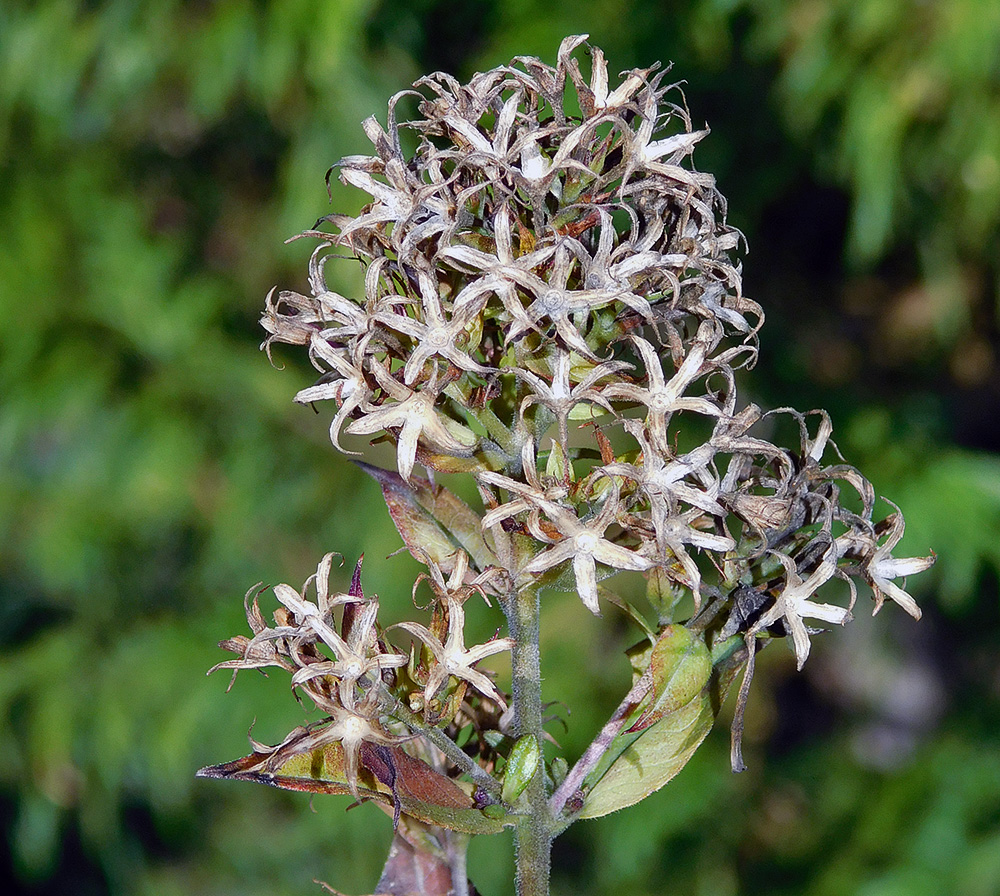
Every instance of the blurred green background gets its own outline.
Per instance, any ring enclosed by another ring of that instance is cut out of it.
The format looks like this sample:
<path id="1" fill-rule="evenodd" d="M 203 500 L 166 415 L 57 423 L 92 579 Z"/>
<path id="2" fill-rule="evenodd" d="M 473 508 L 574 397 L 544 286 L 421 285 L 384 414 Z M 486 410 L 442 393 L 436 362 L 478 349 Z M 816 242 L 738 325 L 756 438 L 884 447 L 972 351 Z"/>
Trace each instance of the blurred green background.
<path id="1" fill-rule="evenodd" d="M 402 556 L 376 489 L 326 443 L 328 416 L 292 405 L 291 394 L 313 380 L 300 358 L 278 349 L 276 370 L 259 351 L 258 312 L 271 285 L 304 288 L 308 245 L 282 242 L 330 210 L 322 176 L 341 155 L 368 150 L 359 123 L 422 73 L 441 68 L 463 78 L 526 53 L 552 63 L 561 37 L 587 31 L 616 71 L 673 59 L 696 125 L 712 125 L 695 158 L 730 199 L 730 220 L 748 235 L 745 288 L 767 311 L 760 362 L 742 388 L 764 406 L 828 407 L 842 453 L 907 512 L 903 556 L 938 551 L 938 567 L 911 583 L 926 612 L 918 625 L 893 608 L 821 639 L 800 676 L 782 645 L 766 651 L 749 705 L 745 774 L 731 775 L 724 723 L 676 780 L 637 809 L 573 827 L 556 845 L 553 892 L 909 896 L 1000 893 L 1000 458 L 1000 329 L 1000 5 L 994 0 L 686 0 L 514 0 L 455 4 L 433 0 L 92 0 L 4 0 L 0 7 L 0 811 L 5 892 L 43 894 L 259 894 L 319 892 L 314 877 L 352 894 L 372 891 L 390 838 L 390 820 L 370 805 L 344 813 L 347 803 L 192 777 L 196 768 L 247 753 L 246 730 L 271 743 L 304 718 L 281 679 L 244 674 L 226 696 L 227 673 L 206 679 L 220 639 L 245 630 L 241 596 L 255 581 L 302 583 L 326 550 L 366 555 L 366 588 L 380 593 L 388 621 L 409 614 L 414 564 Z M 573 711 L 559 741 L 576 754 L 616 701 L 629 674 L 620 650 L 633 638 L 611 614 L 594 621 L 571 596 L 546 603 L 546 692 Z M 470 870 L 485 896 L 512 892 L 509 839 L 474 842 Z M 356 287 L 350 265 L 327 269 L 344 291 Z M 337 187 L 334 208 L 356 210 L 362 198 Z"/>

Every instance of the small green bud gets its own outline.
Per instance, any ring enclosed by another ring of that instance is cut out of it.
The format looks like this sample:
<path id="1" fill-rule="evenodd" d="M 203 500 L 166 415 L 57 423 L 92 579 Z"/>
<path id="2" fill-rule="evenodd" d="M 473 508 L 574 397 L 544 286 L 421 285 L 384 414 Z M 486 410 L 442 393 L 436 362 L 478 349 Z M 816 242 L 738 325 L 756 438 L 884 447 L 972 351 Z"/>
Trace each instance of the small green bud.
<path id="1" fill-rule="evenodd" d="M 501 796 L 504 802 L 510 804 L 517 800 L 528 784 L 536 771 L 540 756 L 540 751 L 537 740 L 529 734 L 519 739 L 513 746 L 506 766 Z"/>
<path id="2" fill-rule="evenodd" d="M 554 785 L 557 787 L 562 784 L 568 774 L 569 768 L 568 762 L 564 757 L 558 756 L 552 760 L 550 767 L 550 772 Z"/>

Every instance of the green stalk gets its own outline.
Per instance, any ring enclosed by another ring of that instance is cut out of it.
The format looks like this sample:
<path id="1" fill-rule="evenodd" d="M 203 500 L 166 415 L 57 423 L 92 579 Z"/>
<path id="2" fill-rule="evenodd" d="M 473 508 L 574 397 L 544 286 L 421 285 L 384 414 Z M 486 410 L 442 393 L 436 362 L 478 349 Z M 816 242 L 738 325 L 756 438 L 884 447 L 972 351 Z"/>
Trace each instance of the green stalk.
<path id="1" fill-rule="evenodd" d="M 380 681 L 379 692 L 389 715 L 404 724 L 412 731 L 421 735 L 440 750 L 453 764 L 467 774 L 472 781 L 497 799 L 500 795 L 500 783 L 465 753 L 441 730 L 425 724 L 422 716 L 406 707 L 404 703 L 394 696 Z"/>
<path id="2" fill-rule="evenodd" d="M 474 409 L 470 408 L 470 394 L 468 390 L 462 388 L 461 380 L 450 384 L 443 391 L 458 404 L 469 416 L 474 417 L 492 439 L 510 456 L 518 456 L 519 451 L 516 440 L 511 430 L 494 412 L 488 404 Z"/>
<path id="3" fill-rule="evenodd" d="M 513 433 L 499 417 L 495 414 L 490 406 L 486 405 L 485 407 L 477 408 L 474 413 L 480 423 L 503 450 L 511 457 L 516 457 L 519 453 L 519 447 Z"/>
<path id="4" fill-rule="evenodd" d="M 508 594 L 505 609 L 514 643 L 512 659 L 515 730 L 517 736 L 532 735 L 540 746 L 543 742 L 539 633 L 539 597 L 537 588 L 528 587 L 520 591 Z M 516 891 L 519 896 L 547 896 L 548 891 L 552 837 L 545 787 L 544 763 L 540 762 L 522 797 L 529 811 L 518 818 L 515 830 L 516 870 Z"/>

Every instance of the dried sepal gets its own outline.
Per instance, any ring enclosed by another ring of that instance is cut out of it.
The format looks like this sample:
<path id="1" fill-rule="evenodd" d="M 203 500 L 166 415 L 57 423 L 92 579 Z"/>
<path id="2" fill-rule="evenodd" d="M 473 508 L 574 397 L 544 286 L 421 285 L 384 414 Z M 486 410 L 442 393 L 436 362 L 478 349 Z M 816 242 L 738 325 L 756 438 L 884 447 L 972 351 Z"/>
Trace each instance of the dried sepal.
<path id="1" fill-rule="evenodd" d="M 240 654 L 239 658 L 218 663 L 208 670 L 208 674 L 223 668 L 234 670 L 226 691 L 230 690 L 235 682 L 238 672 L 243 669 L 260 668 L 275 666 L 290 671 L 294 668 L 283 656 L 276 643 L 277 639 L 295 634 L 295 630 L 291 628 L 280 631 L 270 629 L 265 622 L 259 607 L 258 599 L 263 586 L 259 584 L 247 591 L 244 600 L 247 620 L 254 637 L 248 638 L 244 635 L 237 635 L 219 642 L 219 647 Z"/>

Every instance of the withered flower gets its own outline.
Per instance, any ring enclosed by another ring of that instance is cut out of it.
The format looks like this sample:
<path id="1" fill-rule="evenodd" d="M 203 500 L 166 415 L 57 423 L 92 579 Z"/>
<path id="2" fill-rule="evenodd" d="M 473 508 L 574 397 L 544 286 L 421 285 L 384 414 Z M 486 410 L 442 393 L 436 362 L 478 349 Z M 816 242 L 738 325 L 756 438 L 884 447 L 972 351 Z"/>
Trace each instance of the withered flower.
<path id="1" fill-rule="evenodd" d="M 876 528 L 876 532 L 885 537 L 885 541 L 876 547 L 864 568 L 864 575 L 872 589 L 875 600 L 875 614 L 880 610 L 887 596 L 914 618 L 919 619 L 922 613 L 913 598 L 892 580 L 897 578 L 915 574 L 929 569 L 935 561 L 935 556 L 908 558 L 893 558 L 891 552 L 902 538 L 905 527 L 903 515 L 893 503 L 894 512 Z"/>
<path id="2" fill-rule="evenodd" d="M 648 383 L 646 387 L 621 382 L 610 384 L 604 391 L 605 398 L 644 404 L 647 410 L 646 425 L 651 440 L 659 451 L 666 453 L 670 451 L 667 429 L 673 414 L 679 411 L 687 410 L 710 416 L 718 416 L 724 412 L 716 402 L 706 397 L 688 396 L 684 394 L 693 381 L 703 374 L 703 367 L 712 343 L 696 339 L 680 367 L 669 380 L 665 379 L 660 360 L 653 346 L 645 339 L 633 335 L 632 340 L 643 361 Z M 702 324 L 704 330 L 709 333 L 712 328 L 707 324 Z"/>
<path id="3" fill-rule="evenodd" d="M 269 754 L 263 767 L 272 775 L 294 756 L 311 753 L 330 743 L 340 743 L 344 753 L 344 772 L 347 784 L 356 799 L 361 799 L 358 786 L 359 757 L 362 744 L 366 742 L 389 745 L 406 743 L 410 736 L 390 734 L 374 719 L 362 711 L 349 710 L 335 705 L 329 706 L 330 718 L 307 726 L 296 727 L 280 744 L 272 747 L 252 742 L 256 752 Z"/>
<path id="4" fill-rule="evenodd" d="M 654 561 L 605 537 L 607 530 L 616 520 L 620 507 L 620 498 L 617 486 L 612 482 L 610 491 L 606 493 L 598 513 L 582 520 L 574 510 L 559 503 L 531 494 L 525 496 L 547 517 L 548 525 L 532 525 L 532 533 L 537 540 L 552 546 L 543 550 L 519 571 L 521 576 L 531 576 L 554 568 L 565 562 L 571 562 L 576 582 L 577 593 L 587 608 L 595 615 L 599 615 L 596 569 L 597 562 L 615 569 L 639 571 L 647 570 L 654 565 Z"/>
<path id="5" fill-rule="evenodd" d="M 437 384 L 437 373 L 432 374 L 431 380 L 421 389 L 415 390 L 398 382 L 382 362 L 372 361 L 372 373 L 378 385 L 391 400 L 379 405 L 365 405 L 364 416 L 350 424 L 347 431 L 353 434 L 370 434 L 385 430 L 397 432 L 397 461 L 399 473 L 404 480 L 409 480 L 415 460 L 418 443 L 422 438 L 435 450 L 460 456 L 470 455 L 477 440 L 475 434 L 461 425 L 442 416 L 435 408 L 441 389 Z"/>
<path id="6" fill-rule="evenodd" d="M 809 654 L 811 644 L 808 632 L 803 620 L 807 618 L 842 625 L 851 619 L 851 609 L 818 602 L 811 599 L 818 589 L 837 574 L 837 553 L 832 545 L 816 567 L 803 580 L 792 558 L 780 552 L 773 552 L 773 556 L 782 564 L 786 574 L 785 581 L 772 607 L 763 613 L 750 631 L 750 635 L 763 631 L 779 620 L 783 620 L 791 635 L 798 669 L 802 668 Z"/>
<path id="7" fill-rule="evenodd" d="M 293 667 L 282 655 L 275 642 L 279 638 L 298 635 L 295 627 L 285 627 L 277 630 L 269 628 L 265 622 L 259 607 L 258 597 L 262 586 L 257 584 L 245 594 L 244 604 L 248 623 L 253 634 L 251 639 L 242 634 L 219 642 L 221 648 L 240 654 L 239 658 L 221 662 L 209 669 L 207 675 L 221 668 L 234 669 L 227 691 L 231 690 L 239 670 L 275 666 L 291 671 Z"/>
<path id="8" fill-rule="evenodd" d="M 316 679 L 335 678 L 338 682 L 340 703 L 348 710 L 354 710 L 357 700 L 357 684 L 366 684 L 369 676 L 379 676 L 382 670 L 403 667 L 407 662 L 406 655 L 381 652 L 376 627 L 378 601 L 375 596 L 366 599 L 353 618 L 351 627 L 345 638 L 338 638 L 332 642 L 323 639 L 336 655 L 336 661 L 318 660 L 305 662 L 294 672 L 291 682 L 293 687 L 304 685 L 311 690 L 309 684 Z"/>
<path id="9" fill-rule="evenodd" d="M 511 649 L 514 641 L 510 638 L 496 638 L 471 648 L 465 648 L 465 613 L 461 594 L 448 590 L 445 595 L 447 619 L 447 632 L 444 641 L 426 627 L 414 622 L 406 621 L 395 624 L 392 628 L 404 630 L 422 642 L 432 654 L 435 661 L 430 671 L 424 691 L 424 706 L 428 706 L 451 677 L 468 682 L 478 691 L 506 709 L 506 702 L 490 678 L 484 673 L 474 668 L 476 664 L 486 657 Z"/>
<path id="10" fill-rule="evenodd" d="M 551 385 L 528 370 L 516 369 L 516 375 L 530 387 L 532 393 L 525 396 L 520 405 L 520 414 L 523 419 L 526 410 L 533 404 L 542 405 L 555 419 L 558 425 L 561 444 L 565 453 L 569 450 L 568 421 L 584 403 L 598 406 L 610 413 L 614 412 L 609 400 L 605 395 L 603 388 L 595 386 L 600 380 L 611 377 L 630 366 L 625 362 L 608 362 L 591 366 L 575 386 L 571 381 L 572 353 L 567 350 L 557 350 L 552 364 Z"/>
<path id="11" fill-rule="evenodd" d="M 336 348 L 324 337 L 327 331 L 313 331 L 310 335 L 310 356 L 314 364 L 322 370 L 325 364 L 329 369 L 317 384 L 299 391 L 292 400 L 303 404 L 332 399 L 340 406 L 330 426 L 330 439 L 335 448 L 344 453 L 351 453 L 341 445 L 339 439 L 342 428 L 355 412 L 367 404 L 372 396 L 367 380 L 361 369 L 345 354 L 345 350 Z M 362 351 L 367 340 L 362 339 L 358 347 Z"/>

